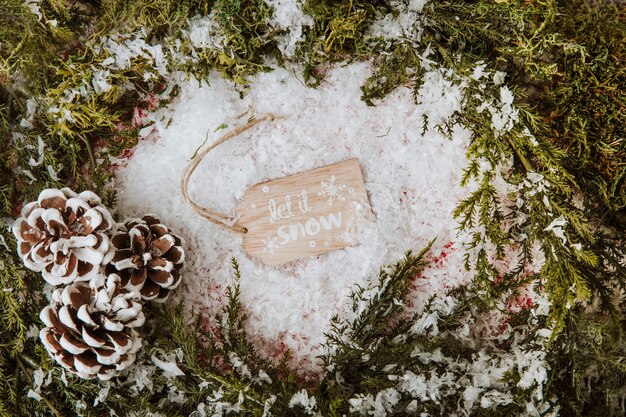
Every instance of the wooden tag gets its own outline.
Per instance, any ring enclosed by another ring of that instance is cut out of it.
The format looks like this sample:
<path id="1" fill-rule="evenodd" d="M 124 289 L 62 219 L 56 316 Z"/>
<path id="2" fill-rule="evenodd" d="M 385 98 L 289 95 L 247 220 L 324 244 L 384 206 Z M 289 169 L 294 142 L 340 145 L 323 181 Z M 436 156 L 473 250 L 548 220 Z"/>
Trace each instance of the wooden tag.
<path id="1" fill-rule="evenodd" d="M 352 159 L 301 173 L 257 184 L 249 188 L 237 208 L 238 225 L 247 228 L 248 232 L 243 235 L 243 246 L 250 256 L 260 258 L 266 265 L 278 265 L 298 259 L 316 255 L 358 244 L 359 235 L 373 217 L 366 192 L 358 159 Z"/>

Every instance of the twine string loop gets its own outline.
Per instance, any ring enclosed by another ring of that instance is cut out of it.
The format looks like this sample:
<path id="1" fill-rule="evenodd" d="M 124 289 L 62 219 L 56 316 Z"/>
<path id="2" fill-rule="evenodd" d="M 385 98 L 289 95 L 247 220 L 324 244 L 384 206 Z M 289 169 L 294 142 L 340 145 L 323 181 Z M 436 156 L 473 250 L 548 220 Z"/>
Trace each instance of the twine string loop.
<path id="1" fill-rule="evenodd" d="M 180 187 L 184 200 L 190 205 L 192 209 L 202 217 L 217 225 L 237 233 L 248 233 L 245 227 L 236 224 L 236 218 L 221 213 L 215 210 L 200 205 L 193 201 L 190 196 L 188 190 L 188 186 L 192 175 L 200 163 L 209 152 L 231 139 L 234 138 L 253 127 L 259 124 L 268 121 L 270 122 L 283 117 L 268 113 L 260 117 L 249 121 L 245 124 L 237 127 L 221 136 L 217 141 L 192 158 L 185 169 L 181 178 Z"/>

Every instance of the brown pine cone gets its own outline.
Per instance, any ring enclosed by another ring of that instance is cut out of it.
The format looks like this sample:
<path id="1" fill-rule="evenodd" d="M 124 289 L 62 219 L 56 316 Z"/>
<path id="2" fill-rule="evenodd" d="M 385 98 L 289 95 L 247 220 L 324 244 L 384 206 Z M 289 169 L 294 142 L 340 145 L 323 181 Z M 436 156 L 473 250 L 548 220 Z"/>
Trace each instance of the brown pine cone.
<path id="1" fill-rule="evenodd" d="M 118 275 L 121 279 L 122 286 L 130 291 L 140 291 L 143 300 L 151 300 L 157 302 L 163 302 L 169 297 L 169 292 L 177 287 L 181 280 L 180 272 L 184 263 L 184 252 L 181 245 L 181 239 L 175 235 L 155 217 L 147 215 L 140 219 L 127 220 L 119 229 L 111 240 L 114 253 L 113 258 L 104 271 L 108 274 Z"/>
<path id="2" fill-rule="evenodd" d="M 52 285 L 65 285 L 78 281 L 87 281 L 99 273 L 101 265 L 108 261 L 107 256 L 110 247 L 109 240 L 105 232 L 112 227 L 113 221 L 110 213 L 101 203 L 100 198 L 90 190 L 77 194 L 68 188 L 60 189 L 45 189 L 39 195 L 38 200 L 25 205 L 13 226 L 13 232 L 18 242 L 18 252 L 27 268 L 42 273 L 43 278 Z"/>
<path id="3" fill-rule="evenodd" d="M 139 294 L 126 291 L 120 286 L 119 277 L 106 277 L 99 275 L 86 284 L 81 282 L 57 289 L 53 292 L 51 304 L 42 310 L 40 317 L 47 327 L 40 331 L 40 339 L 52 357 L 62 366 L 74 374 L 87 379 L 97 377 L 102 380 L 108 380 L 132 364 L 136 358 L 136 353 L 141 346 L 141 340 L 134 328 L 142 326 L 145 320 Z"/>

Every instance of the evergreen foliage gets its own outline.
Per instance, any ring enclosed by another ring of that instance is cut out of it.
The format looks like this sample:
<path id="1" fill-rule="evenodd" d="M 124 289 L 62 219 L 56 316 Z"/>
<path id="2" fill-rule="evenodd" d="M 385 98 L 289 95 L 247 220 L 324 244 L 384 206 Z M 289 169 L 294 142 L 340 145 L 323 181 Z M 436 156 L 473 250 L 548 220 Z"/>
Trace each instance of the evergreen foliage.
<path id="1" fill-rule="evenodd" d="M 245 319 L 237 287 L 232 288 L 217 333 L 205 328 L 199 319 L 191 328 L 179 308 L 150 311 L 144 352 L 134 372 L 108 385 L 64 375 L 33 337 L 44 298 L 41 278 L 21 267 L 8 226 L 23 204 L 46 187 L 64 185 L 106 193 L 109 205 L 116 197 L 104 186 L 110 180 L 109 160 L 135 145 L 140 126 L 133 124 L 133 107 L 157 96 L 162 106 L 177 92 L 168 88 L 168 74 L 179 71 L 201 78 L 217 70 L 244 91 L 250 75 L 267 69 L 268 57 L 284 63 L 275 39 L 283 33 L 271 25 L 272 7 L 261 0 L 165 0 L 39 1 L 6 0 L 0 3 L 0 204 L 3 227 L 0 243 L 0 312 L 3 324 L 0 334 L 0 415 L 105 415 L 112 409 L 119 415 L 208 415 L 228 408 L 241 415 L 303 415 L 373 414 L 378 410 L 389 415 L 450 414 L 464 407 L 474 415 L 514 415 L 531 406 L 543 415 L 561 410 L 562 415 L 622 415 L 626 380 L 624 332 L 626 177 L 626 143 L 624 139 L 625 7 L 614 1 L 443 0 L 426 3 L 411 32 L 394 39 L 378 37 L 369 30 L 379 18 L 408 11 L 407 1 L 309 0 L 302 5 L 315 23 L 306 29 L 292 60 L 302 64 L 306 81 L 315 86 L 331 62 L 372 59 L 377 69 L 363 87 L 363 100 L 373 105 L 400 84 L 419 90 L 424 74 L 433 70 L 464 90 L 464 109 L 439 127 L 424 119 L 424 127 L 448 132 L 455 121 L 472 131 L 464 182 L 475 182 L 479 187 L 454 212 L 463 227 L 475 237 L 467 249 L 466 266 L 475 271 L 475 284 L 448 295 L 452 309 L 433 301 L 417 314 L 403 304 L 410 282 L 425 264 L 423 251 L 381 271 L 376 282 L 353 293 L 352 317 L 334 317 L 324 361 L 329 371 L 318 384 L 302 381 L 287 367 L 287 358 L 277 364 L 259 356 L 243 331 Z M 470 402 L 451 384 L 431 399 L 410 388 L 412 377 L 445 378 L 449 369 L 456 381 L 465 381 L 484 356 L 509 369 L 490 392 L 481 395 L 494 403 L 486 408 Z M 536 281 L 552 305 L 547 318 L 535 310 L 512 314 L 501 307 L 503 300 L 527 283 Z M 459 335 L 464 326 L 474 330 L 484 314 L 509 314 L 509 328 L 501 338 L 476 347 Z M 214 45 L 192 45 L 184 32 L 195 15 L 211 15 L 223 38 Z M 544 403 L 536 399 L 542 376 L 526 381 L 532 371 L 510 365 L 510 356 L 526 354 L 546 360 L 550 368 Z M 132 40 L 146 46 L 113 71 L 104 64 L 115 55 L 105 47 L 107 39 L 118 46 Z M 547 260 L 538 275 L 525 276 L 536 243 Z M 185 377 L 166 376 L 150 358 L 177 362 Z M 507 271 L 496 262 L 505 254 L 516 253 L 520 263 Z M 40 401 L 27 397 L 34 385 L 40 387 Z M 503 122 L 506 129 L 494 129 L 494 117 Z M 161 68 L 157 58 L 159 46 L 164 57 Z M 514 205 L 502 200 L 503 189 Z"/>
<path id="2" fill-rule="evenodd" d="M 306 81 L 313 85 L 317 85 L 323 78 L 329 63 L 356 58 L 364 58 L 371 53 L 366 43 L 366 30 L 373 19 L 380 13 L 385 13 L 390 11 L 385 1 L 373 0 L 374 1 L 308 0 L 304 6 L 304 11 L 315 17 L 315 24 L 304 33 L 303 40 L 300 44 L 299 54 L 305 62 L 304 75 Z"/>

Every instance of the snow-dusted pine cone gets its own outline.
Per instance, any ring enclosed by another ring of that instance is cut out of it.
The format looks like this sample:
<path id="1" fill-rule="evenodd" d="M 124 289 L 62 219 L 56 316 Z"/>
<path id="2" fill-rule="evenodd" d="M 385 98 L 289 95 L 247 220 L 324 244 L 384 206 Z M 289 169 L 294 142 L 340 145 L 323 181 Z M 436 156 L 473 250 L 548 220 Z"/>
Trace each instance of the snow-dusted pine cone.
<path id="1" fill-rule="evenodd" d="M 155 217 L 147 215 L 140 219 L 127 220 L 115 234 L 111 240 L 114 256 L 105 269 L 105 273 L 119 276 L 123 287 L 131 291 L 139 291 L 143 299 L 158 302 L 166 301 L 170 291 L 178 286 L 181 280 L 180 270 L 182 269 L 184 261 L 184 252 L 181 246 L 181 239 L 175 235 Z"/>
<path id="2" fill-rule="evenodd" d="M 13 225 L 13 230 L 18 242 L 18 252 L 27 268 L 41 273 L 44 279 L 52 285 L 65 285 L 79 281 L 87 281 L 99 273 L 101 265 L 107 261 L 106 257 L 109 250 L 109 239 L 105 233 L 113 224 L 111 214 L 101 203 L 100 198 L 90 190 L 77 194 L 68 188 L 60 189 L 45 189 L 39 195 L 38 200 L 24 206 L 19 217 Z"/>
<path id="3" fill-rule="evenodd" d="M 133 363 L 136 358 L 136 353 L 141 346 L 141 340 L 134 328 L 142 326 L 145 320 L 139 293 L 131 293 L 122 288 L 118 277 L 106 277 L 99 275 L 91 280 L 89 284 L 80 282 L 53 291 L 51 304 L 42 310 L 40 317 L 47 327 L 40 331 L 40 339 L 52 357 L 62 366 L 71 372 L 83 378 L 92 378 L 97 377 L 103 380 L 108 380 Z"/>

